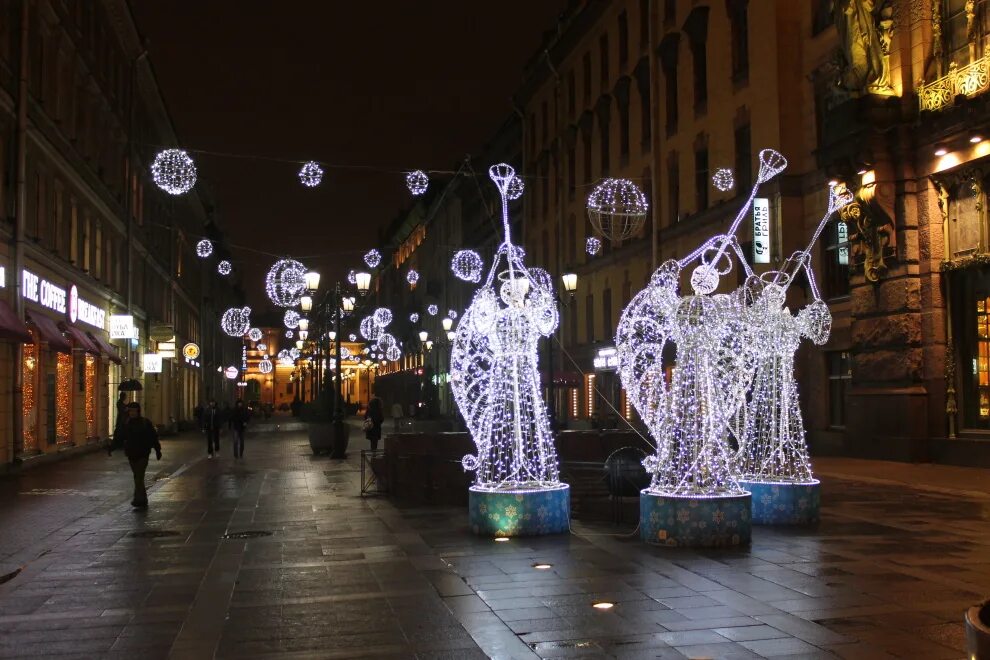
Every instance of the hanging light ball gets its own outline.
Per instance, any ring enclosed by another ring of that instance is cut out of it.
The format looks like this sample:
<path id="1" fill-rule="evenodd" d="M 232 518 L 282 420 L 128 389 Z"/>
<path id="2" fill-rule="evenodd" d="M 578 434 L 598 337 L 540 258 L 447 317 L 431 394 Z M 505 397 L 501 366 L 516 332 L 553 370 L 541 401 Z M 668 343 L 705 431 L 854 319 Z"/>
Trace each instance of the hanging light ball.
<path id="1" fill-rule="evenodd" d="M 152 177 L 156 185 L 165 192 L 174 195 L 181 195 L 189 192 L 196 183 L 197 174 L 195 165 L 191 158 L 183 149 L 167 149 L 157 154 L 151 166 Z"/>
<path id="2" fill-rule="evenodd" d="M 306 284 L 305 275 L 307 271 L 305 266 L 301 262 L 291 259 L 279 259 L 271 268 L 266 276 L 265 284 L 268 297 L 276 305 L 282 307 L 293 307 L 299 304 L 301 296 L 306 292 Z"/>
<path id="3" fill-rule="evenodd" d="M 408 188 L 412 195 L 419 196 L 425 193 L 428 187 L 429 181 L 427 174 L 421 170 L 417 170 L 406 173 L 406 183 Z"/>
<path id="4" fill-rule="evenodd" d="M 381 261 L 381 256 L 380 252 L 376 249 L 370 249 L 364 256 L 364 260 L 369 268 L 376 268 Z"/>
<path id="5" fill-rule="evenodd" d="M 243 337 L 250 327 L 250 319 L 251 307 L 244 307 L 242 308 L 231 308 L 225 311 L 221 319 L 221 327 L 225 333 L 232 337 Z"/>
<path id="6" fill-rule="evenodd" d="M 349 336 L 349 341 L 354 342 L 358 341 L 357 340 L 357 335 L 353 333 L 352 332 Z"/>
<path id="7" fill-rule="evenodd" d="M 258 343 L 256 347 L 257 350 L 263 353 L 267 352 L 267 344 L 263 343 Z"/>
<path id="8" fill-rule="evenodd" d="M 301 350 L 296 347 L 292 347 L 289 351 L 289 355 L 293 360 L 297 360 L 301 354 Z"/>
<path id="9" fill-rule="evenodd" d="M 221 260 L 217 265 L 217 270 L 219 274 L 225 276 L 229 275 L 232 271 L 232 264 L 227 260 Z"/>
<path id="10" fill-rule="evenodd" d="M 295 336 L 292 330 L 290 329 L 291 330 L 286 330 L 285 335 L 286 338 L 291 339 Z"/>
<path id="11" fill-rule="evenodd" d="M 401 358 L 402 354 L 401 349 L 397 346 L 392 345 L 385 350 L 385 356 L 387 360 L 392 361 L 397 361 Z"/>
<path id="12" fill-rule="evenodd" d="M 296 311 L 291 309 L 286 311 L 284 315 L 283 320 L 285 327 L 290 329 L 294 329 L 299 326 L 300 314 Z"/>
<path id="13" fill-rule="evenodd" d="M 259 363 L 258 367 L 259 371 L 263 374 L 268 374 L 272 372 L 273 368 L 272 362 L 268 359 L 262 359 Z"/>
<path id="14" fill-rule="evenodd" d="M 732 170 L 728 168 L 718 168 L 714 173 L 712 177 L 712 181 L 715 188 L 722 192 L 726 192 L 734 188 L 735 184 L 734 177 Z"/>
<path id="15" fill-rule="evenodd" d="M 258 342 L 262 338 L 263 334 L 260 329 L 255 327 L 250 329 L 247 334 L 249 339 L 254 342 Z"/>
<path id="16" fill-rule="evenodd" d="M 457 311 L 453 309 L 449 309 L 451 310 L 448 310 L 448 319 L 449 317 L 452 321 L 453 320 L 457 319 L 458 315 Z"/>
<path id="17" fill-rule="evenodd" d="M 373 314 L 374 321 L 378 326 L 383 328 L 388 326 L 393 321 L 393 315 L 390 309 L 382 307 L 384 308 L 377 308 Z"/>
<path id="18" fill-rule="evenodd" d="M 586 239 L 586 251 L 588 255 L 593 256 L 597 255 L 601 251 L 602 245 L 601 240 L 596 237 L 592 236 Z"/>
<path id="19" fill-rule="evenodd" d="M 506 197 L 510 200 L 517 200 L 523 195 L 525 188 L 525 182 L 517 175 L 513 175 L 508 184 L 506 191 Z"/>
<path id="20" fill-rule="evenodd" d="M 203 258 L 209 257 L 213 251 L 213 246 L 212 242 L 207 239 L 202 239 L 197 243 L 196 248 L 196 253 L 198 257 Z"/>
<path id="21" fill-rule="evenodd" d="M 602 181 L 592 192 L 588 199 L 587 208 L 589 219 L 596 230 L 602 235 L 614 241 L 620 241 L 630 237 L 638 231 L 644 224 L 648 209 L 648 204 L 642 191 L 631 180 L 609 178 Z"/>
<path id="22" fill-rule="evenodd" d="M 437 305 L 435 304 L 432 304 L 428 305 L 427 310 L 428 314 L 432 316 L 436 316 L 438 313 L 439 309 Z"/>
<path id="23" fill-rule="evenodd" d="M 300 170 L 298 175 L 301 183 L 305 186 L 310 188 L 318 186 L 322 180 L 324 172 L 318 163 L 310 161 L 304 164 Z"/>
<path id="24" fill-rule="evenodd" d="M 451 268 L 456 277 L 461 280 L 476 283 L 480 281 L 484 263 L 482 259 L 478 253 L 472 250 L 460 250 L 454 254 L 451 263 Z"/>
<path id="25" fill-rule="evenodd" d="M 407 274 L 406 278 L 408 283 L 411 285 L 415 285 L 419 279 L 419 273 L 415 270 L 410 270 Z"/>
<path id="26" fill-rule="evenodd" d="M 418 313 L 410 313 L 409 318 L 410 322 L 414 323 L 418 322 L 420 317 Z"/>
<path id="27" fill-rule="evenodd" d="M 376 341 L 382 332 L 382 328 L 376 321 L 373 315 L 364 318 L 360 323 L 359 330 L 362 337 L 369 341 Z"/>
<path id="28" fill-rule="evenodd" d="M 356 285 L 357 281 L 356 276 L 356 271 L 352 269 L 348 273 L 347 277 L 347 281 L 352 285 Z"/>
<path id="29" fill-rule="evenodd" d="M 350 357 L 351 357 L 351 351 L 346 346 L 342 346 L 340 349 L 340 353 L 341 359 L 346 359 Z"/>
<path id="30" fill-rule="evenodd" d="M 384 350 L 388 348 L 397 344 L 397 341 L 395 337 L 389 333 L 382 333 L 378 338 L 376 343 L 381 350 Z"/>

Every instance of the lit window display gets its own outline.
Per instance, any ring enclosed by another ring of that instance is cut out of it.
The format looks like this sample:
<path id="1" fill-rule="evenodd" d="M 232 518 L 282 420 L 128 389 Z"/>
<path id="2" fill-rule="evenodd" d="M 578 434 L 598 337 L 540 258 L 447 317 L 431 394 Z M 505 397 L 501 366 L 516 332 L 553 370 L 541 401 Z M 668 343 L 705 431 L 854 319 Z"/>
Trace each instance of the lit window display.
<path id="1" fill-rule="evenodd" d="M 57 353 L 56 378 L 56 441 L 60 444 L 69 443 L 72 439 L 72 413 L 71 408 L 72 362 L 71 356 L 63 353 Z"/>
<path id="2" fill-rule="evenodd" d="M 85 360 L 85 409 L 87 428 L 86 434 L 87 438 L 93 438 L 98 437 L 96 417 L 96 359 L 90 355 L 86 355 Z"/>
<path id="3" fill-rule="evenodd" d="M 23 345 L 23 360 L 22 364 L 23 386 L 22 405 L 23 425 L 22 451 L 33 451 L 38 450 L 36 384 L 37 378 L 38 356 L 37 343 Z"/>

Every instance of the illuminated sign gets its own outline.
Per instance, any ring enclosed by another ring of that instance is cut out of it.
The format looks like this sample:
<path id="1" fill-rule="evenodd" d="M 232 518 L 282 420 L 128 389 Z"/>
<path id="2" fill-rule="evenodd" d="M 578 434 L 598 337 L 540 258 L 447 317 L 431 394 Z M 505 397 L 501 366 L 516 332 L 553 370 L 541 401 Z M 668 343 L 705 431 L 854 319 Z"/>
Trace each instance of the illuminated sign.
<path id="1" fill-rule="evenodd" d="M 196 344 L 191 342 L 186 344 L 183 348 L 183 355 L 189 360 L 196 360 L 200 355 L 200 347 Z"/>
<path id="2" fill-rule="evenodd" d="M 146 373 L 161 373 L 163 363 L 161 355 L 156 353 L 143 354 L 143 371 Z"/>
<path id="3" fill-rule="evenodd" d="M 769 200 L 765 198 L 755 198 L 753 204 L 753 263 L 762 264 L 770 264 L 770 217 Z"/>
<path id="4" fill-rule="evenodd" d="M 234 366 L 230 366 L 224 372 L 227 379 L 233 380 L 239 377 L 239 370 Z"/>
<path id="5" fill-rule="evenodd" d="M 66 313 L 67 292 L 63 289 L 27 270 L 22 270 L 22 296 L 44 307 L 62 314 Z"/>
<path id="6" fill-rule="evenodd" d="M 174 359 L 176 354 L 176 345 L 175 338 L 174 336 L 165 341 L 161 341 L 157 342 L 157 346 L 158 352 L 163 358 Z"/>
<path id="7" fill-rule="evenodd" d="M 131 315 L 110 315 L 110 321 L 109 334 L 111 339 L 138 339 L 137 329 L 134 325 L 134 317 Z"/>
<path id="8" fill-rule="evenodd" d="M 6 288 L 6 272 L 4 266 L 0 266 L 0 288 Z"/>
<path id="9" fill-rule="evenodd" d="M 618 366 L 619 362 L 619 358 L 615 347 L 606 347 L 599 350 L 593 361 L 594 368 L 597 370 L 615 370 Z"/>
<path id="10" fill-rule="evenodd" d="M 77 287 L 73 284 L 69 290 L 69 307 L 68 311 L 70 321 L 74 323 L 78 320 L 82 322 L 102 330 L 106 328 L 106 311 L 95 305 L 94 305 L 79 297 Z"/>
<path id="11" fill-rule="evenodd" d="M 848 265 L 849 250 L 848 243 L 848 227 L 847 223 L 841 221 L 837 223 L 837 247 L 838 263 L 841 265 Z"/>

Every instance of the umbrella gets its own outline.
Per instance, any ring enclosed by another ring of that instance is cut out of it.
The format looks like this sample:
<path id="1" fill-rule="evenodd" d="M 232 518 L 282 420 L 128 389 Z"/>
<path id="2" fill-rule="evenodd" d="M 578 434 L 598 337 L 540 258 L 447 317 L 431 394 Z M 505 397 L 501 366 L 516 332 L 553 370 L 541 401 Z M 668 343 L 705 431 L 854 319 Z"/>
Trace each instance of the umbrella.
<path id="1" fill-rule="evenodd" d="M 143 390 L 143 386 L 138 380 L 134 379 L 126 379 L 122 381 L 118 387 L 118 391 L 126 392 L 135 391 L 139 391 Z"/>

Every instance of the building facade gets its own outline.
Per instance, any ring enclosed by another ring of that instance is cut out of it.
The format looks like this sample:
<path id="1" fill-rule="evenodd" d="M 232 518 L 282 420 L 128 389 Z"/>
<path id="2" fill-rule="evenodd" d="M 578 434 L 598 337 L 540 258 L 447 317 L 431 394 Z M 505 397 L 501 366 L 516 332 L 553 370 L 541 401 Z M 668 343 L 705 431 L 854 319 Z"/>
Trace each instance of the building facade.
<path id="1" fill-rule="evenodd" d="M 218 236 L 209 202 L 199 191 L 175 200 L 153 186 L 148 169 L 159 146 L 178 143 L 126 1 L 66 3 L 55 0 L 28 0 L 3 3 L 0 30 L 0 261 L 5 327 L 0 366 L 0 447 L 4 465 L 105 440 L 115 424 L 117 388 L 126 379 L 137 379 L 144 389 L 131 397 L 142 402 L 146 416 L 168 431 L 191 419 L 194 405 L 210 391 L 220 392 L 221 383 L 209 368 L 223 359 L 217 314 L 236 297 L 231 283 L 216 280 L 198 261 L 193 246 L 206 233 Z M 146 353 L 163 356 L 164 360 L 145 360 Z M 125 317 L 132 331 L 119 332 Z"/>

